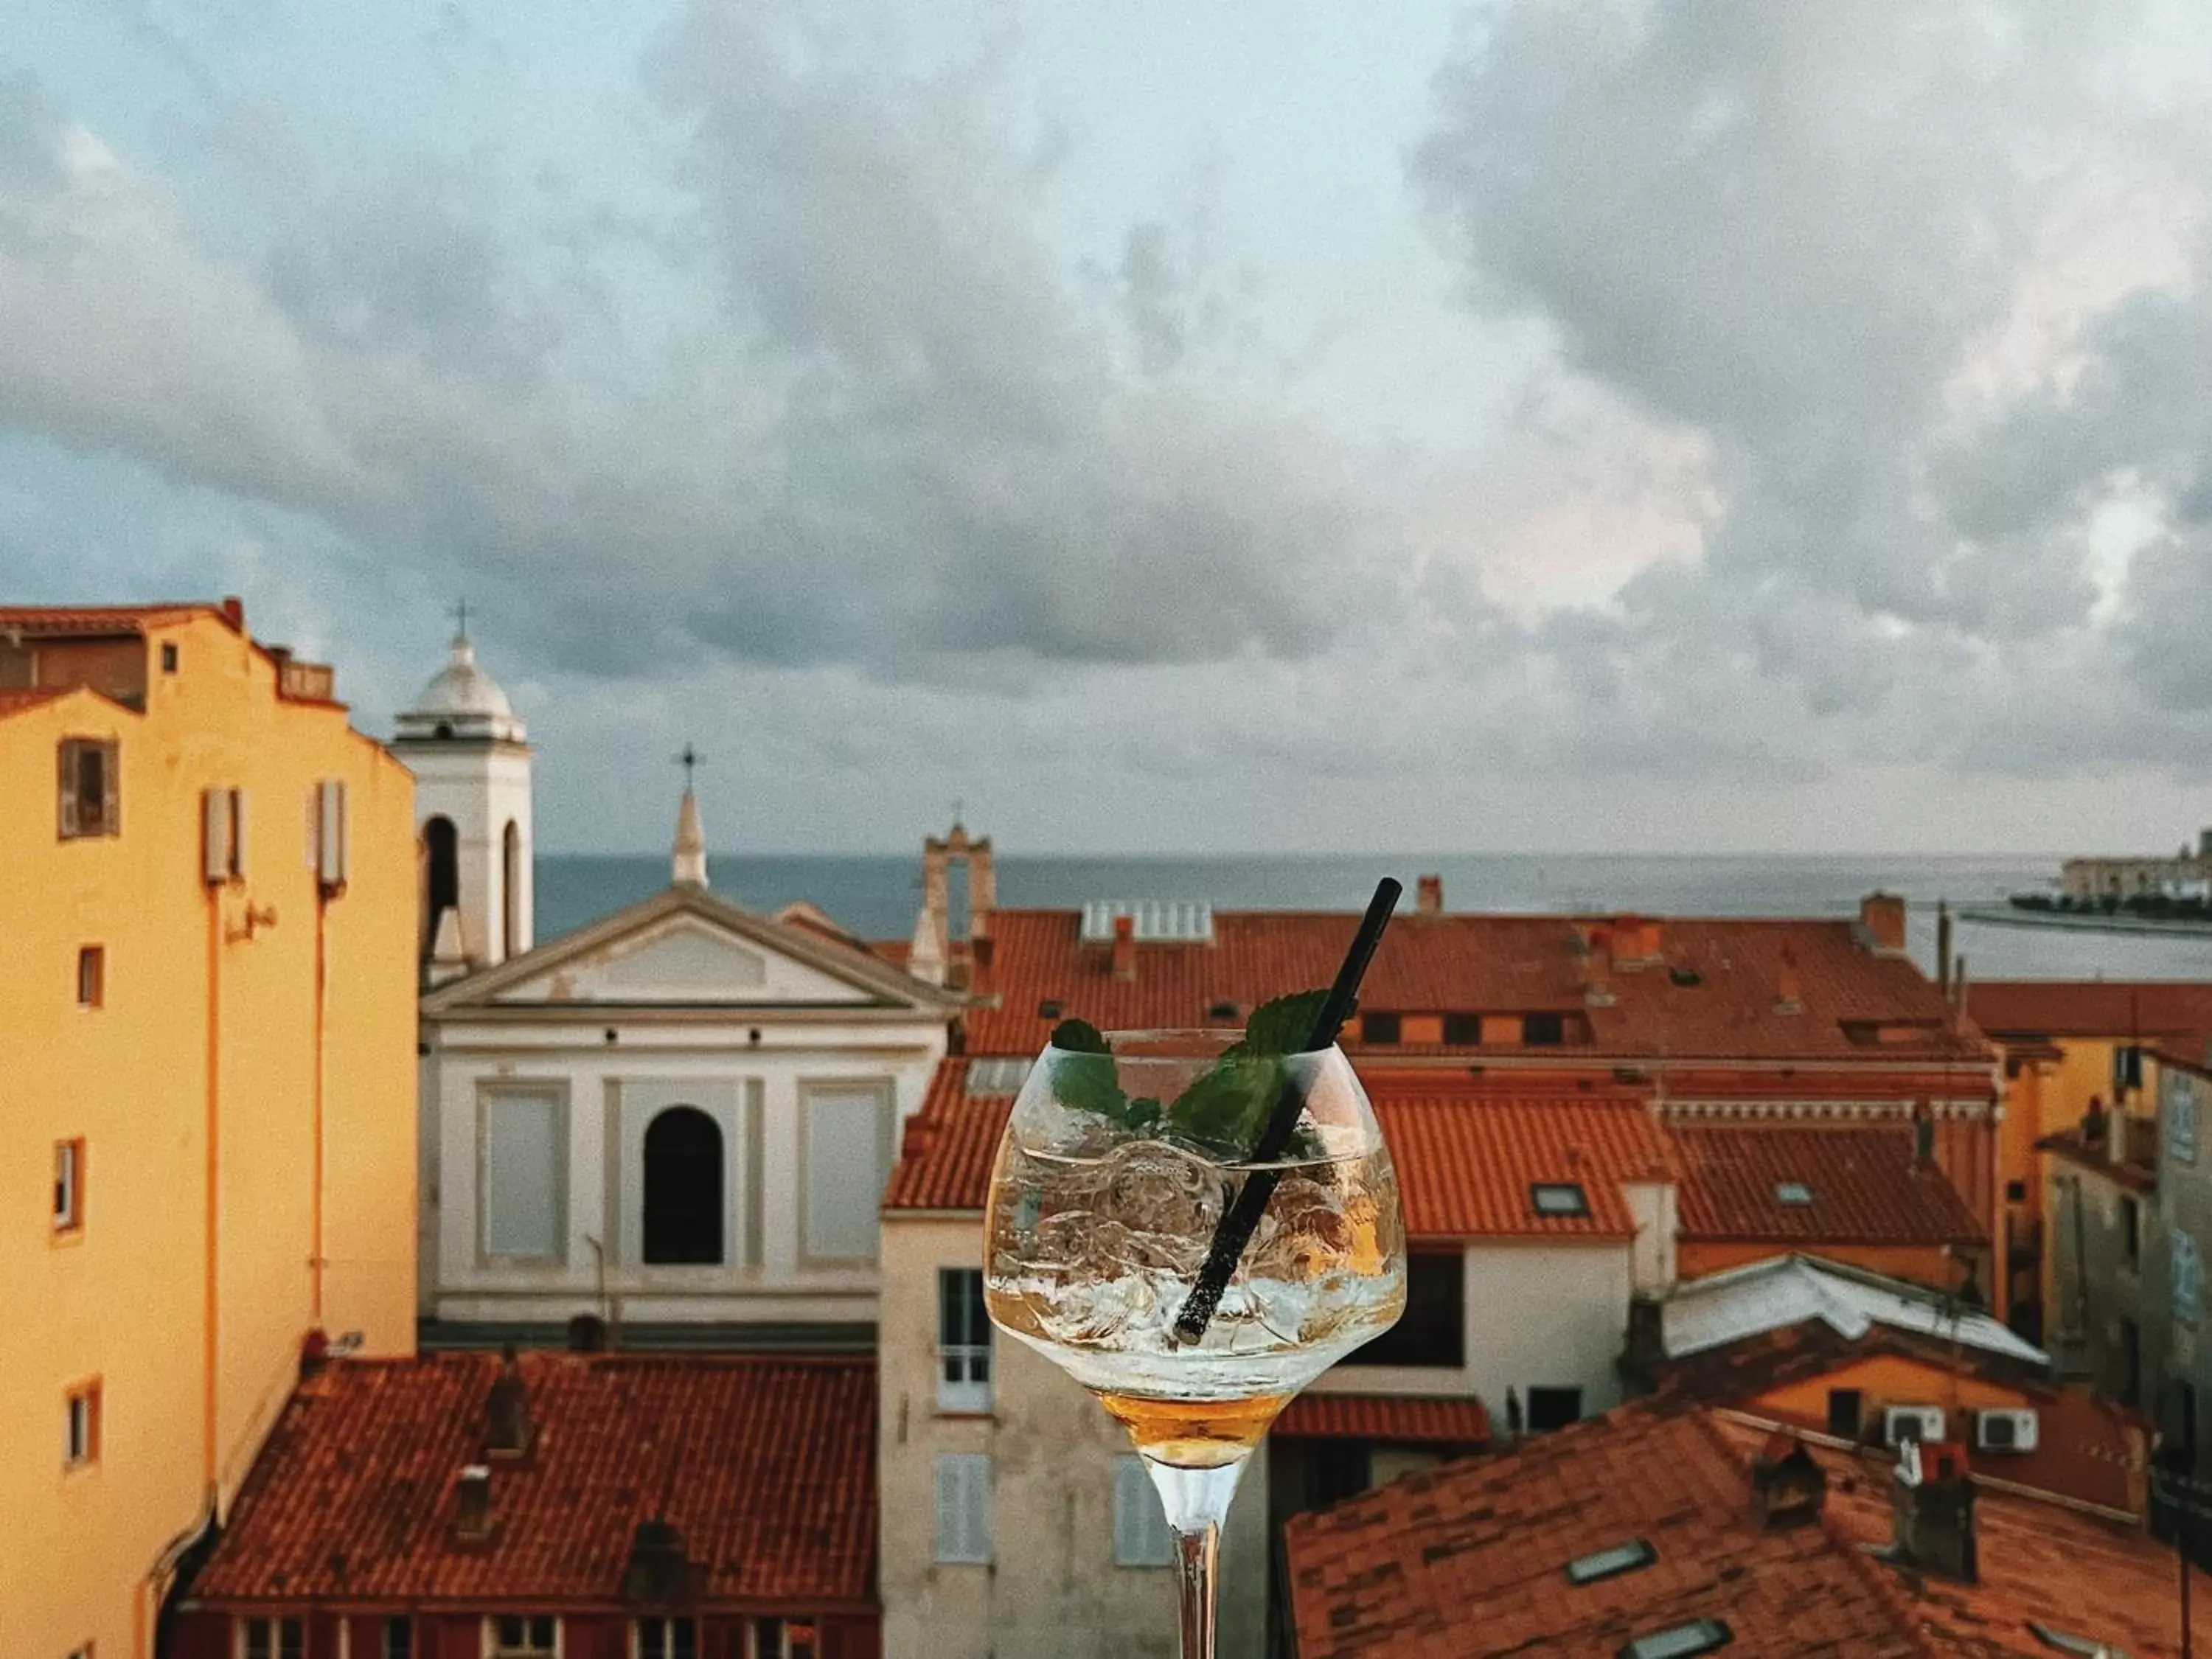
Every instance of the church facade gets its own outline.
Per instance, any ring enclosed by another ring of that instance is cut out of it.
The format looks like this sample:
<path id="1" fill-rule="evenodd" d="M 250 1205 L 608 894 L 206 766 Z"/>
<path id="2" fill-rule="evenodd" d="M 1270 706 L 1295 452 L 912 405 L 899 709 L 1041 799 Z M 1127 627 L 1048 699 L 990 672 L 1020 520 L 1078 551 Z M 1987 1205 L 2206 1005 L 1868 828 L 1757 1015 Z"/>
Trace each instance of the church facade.
<path id="1" fill-rule="evenodd" d="M 427 1345 L 554 1340 L 575 1316 L 593 1315 L 630 1346 L 856 1347 L 872 1342 L 878 1291 L 878 1208 L 905 1119 L 921 1108 L 962 994 L 915 977 L 811 914 L 763 916 L 711 892 L 696 798 L 684 790 L 668 889 L 563 938 L 532 947 L 528 931 L 529 760 L 520 727 L 464 641 L 403 721 L 400 750 L 423 781 L 425 992 L 421 1001 L 420 1311 Z M 443 823 L 450 826 L 457 879 L 442 873 Z M 477 708 L 473 726 L 452 705 L 465 700 Z"/>

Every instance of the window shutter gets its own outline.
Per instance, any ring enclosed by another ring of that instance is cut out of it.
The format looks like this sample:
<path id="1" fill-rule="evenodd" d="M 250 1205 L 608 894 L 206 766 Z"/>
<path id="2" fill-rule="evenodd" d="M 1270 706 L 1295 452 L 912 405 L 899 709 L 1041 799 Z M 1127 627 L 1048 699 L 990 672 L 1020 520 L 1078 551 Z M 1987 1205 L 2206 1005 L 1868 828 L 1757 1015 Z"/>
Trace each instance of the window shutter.
<path id="1" fill-rule="evenodd" d="M 975 1454 L 939 1454 L 935 1470 L 937 1559 L 944 1562 L 981 1564 L 991 1559 L 989 1515 L 989 1461 L 987 1455 Z"/>
<path id="2" fill-rule="evenodd" d="M 209 885 L 220 885 L 228 879 L 229 870 L 229 808 L 226 790 L 210 789 L 203 792 L 203 880 Z"/>
<path id="3" fill-rule="evenodd" d="M 318 807 L 318 879 L 326 892 L 342 888 L 348 880 L 347 801 L 346 785 L 343 781 L 325 780 L 319 785 Z"/>
<path id="4" fill-rule="evenodd" d="M 247 868 L 247 806 L 246 792 L 241 788 L 228 790 L 231 828 L 230 874 L 243 878 Z"/>
<path id="5" fill-rule="evenodd" d="M 75 742 L 65 740 L 58 744 L 58 834 L 64 838 L 73 837 L 79 834 L 79 817 L 76 784 Z"/>
<path id="6" fill-rule="evenodd" d="M 119 809 L 119 744 L 112 740 L 100 745 L 101 752 L 101 775 L 104 792 L 101 823 L 103 835 L 113 836 L 120 834 Z"/>

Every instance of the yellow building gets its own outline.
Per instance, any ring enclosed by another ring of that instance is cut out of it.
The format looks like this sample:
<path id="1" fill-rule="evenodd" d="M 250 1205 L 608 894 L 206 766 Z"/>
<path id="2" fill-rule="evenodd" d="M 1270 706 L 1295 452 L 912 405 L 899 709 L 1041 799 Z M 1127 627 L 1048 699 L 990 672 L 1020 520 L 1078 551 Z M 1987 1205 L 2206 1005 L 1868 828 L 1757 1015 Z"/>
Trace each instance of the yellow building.
<path id="1" fill-rule="evenodd" d="M 302 1340 L 318 1327 L 370 1352 L 410 1352 L 414 1339 L 416 879 L 410 775 L 332 702 L 331 672 L 252 641 L 236 601 L 125 610 L 0 610 L 0 1278 L 9 1298 L 0 1395 L 0 1654 L 13 1659 L 144 1659 L 178 1557 L 234 1492 L 295 1379 Z"/>

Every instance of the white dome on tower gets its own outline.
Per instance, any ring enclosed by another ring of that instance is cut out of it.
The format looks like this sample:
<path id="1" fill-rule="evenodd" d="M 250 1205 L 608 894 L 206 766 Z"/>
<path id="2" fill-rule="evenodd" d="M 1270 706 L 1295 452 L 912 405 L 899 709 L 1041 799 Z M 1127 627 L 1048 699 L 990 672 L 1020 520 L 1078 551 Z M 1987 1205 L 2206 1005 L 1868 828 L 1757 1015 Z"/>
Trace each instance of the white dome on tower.
<path id="1" fill-rule="evenodd" d="M 482 739 L 521 742 L 526 738 L 524 724 L 514 715 L 509 700 L 497 683 L 477 665 L 472 641 L 463 632 L 453 638 L 448 663 L 428 682 L 410 708 L 397 715 L 397 736 L 402 740 Z"/>

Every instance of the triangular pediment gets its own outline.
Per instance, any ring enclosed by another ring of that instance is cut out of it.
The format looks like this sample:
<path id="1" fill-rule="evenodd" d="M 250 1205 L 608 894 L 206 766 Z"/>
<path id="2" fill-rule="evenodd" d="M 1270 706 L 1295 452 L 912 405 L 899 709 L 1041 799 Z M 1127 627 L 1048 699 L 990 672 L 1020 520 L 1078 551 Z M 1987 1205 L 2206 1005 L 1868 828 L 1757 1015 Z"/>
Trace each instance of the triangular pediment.
<path id="1" fill-rule="evenodd" d="M 820 1009 L 896 1010 L 940 1018 L 956 999 L 865 953 L 805 929 L 754 915 L 697 890 L 674 889 L 505 963 L 437 990 L 424 999 L 424 1012 L 538 1007 L 771 1009 L 777 1006 Z"/>

